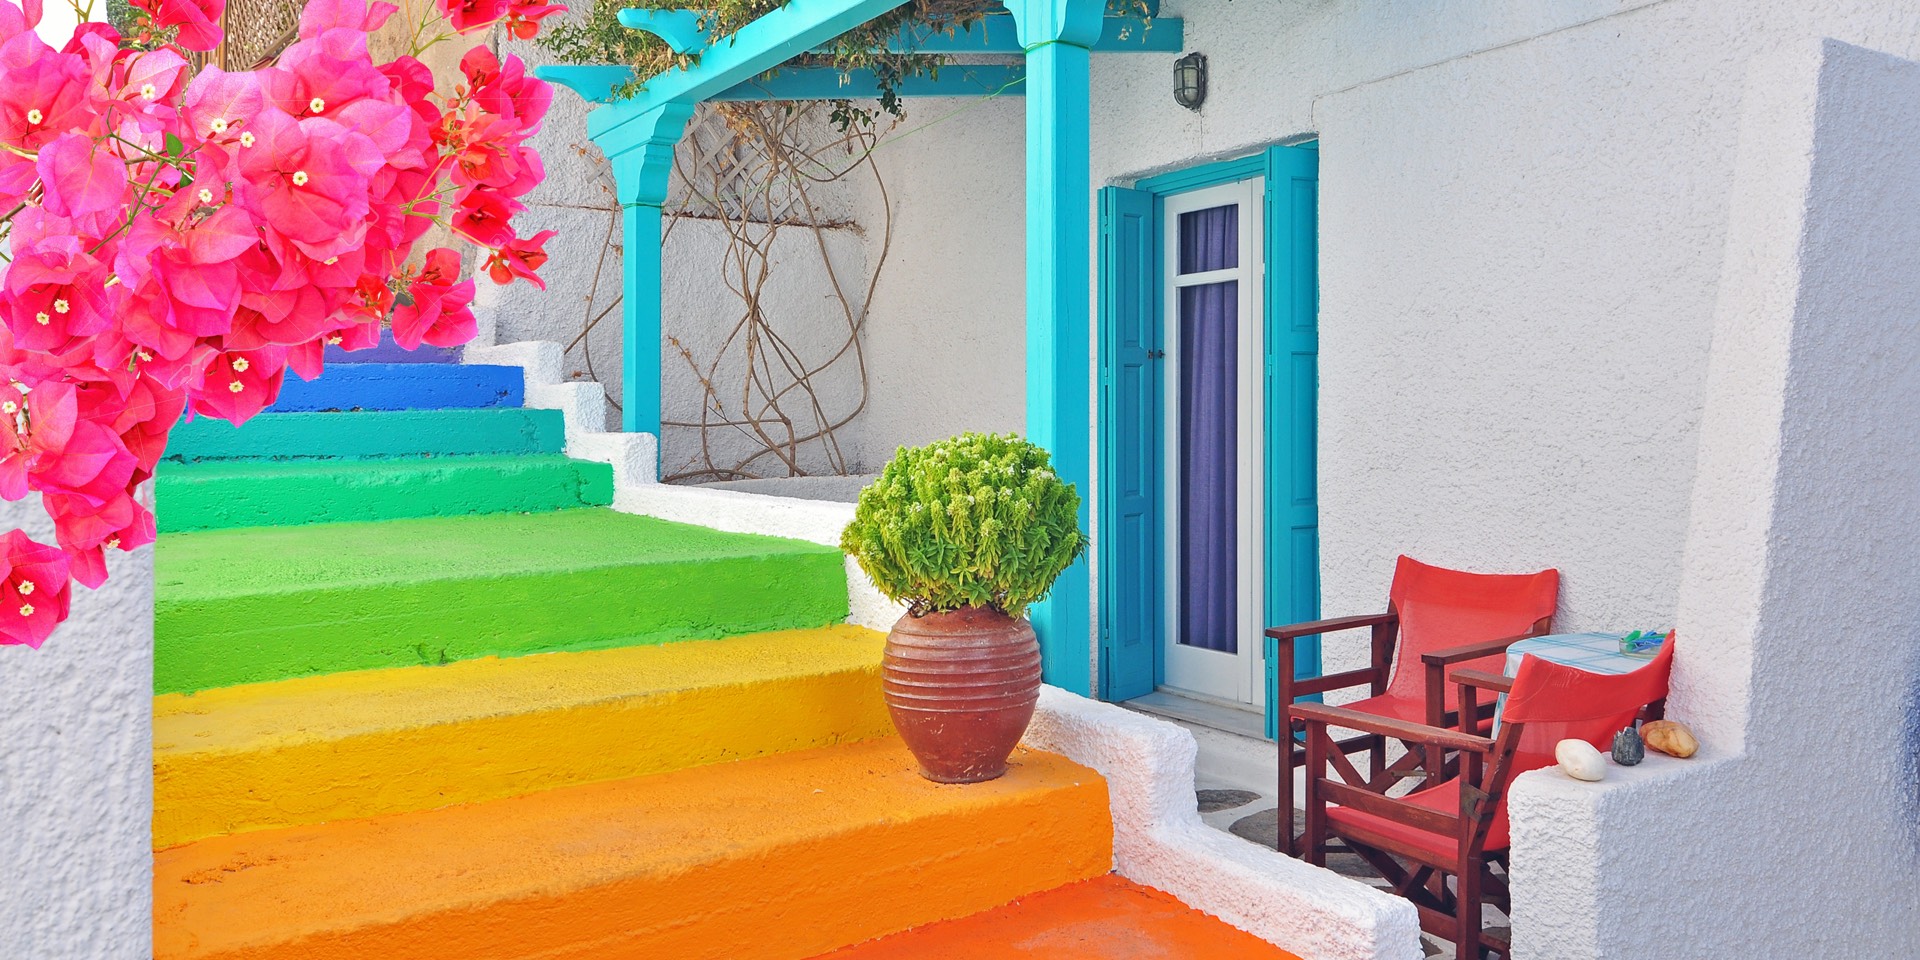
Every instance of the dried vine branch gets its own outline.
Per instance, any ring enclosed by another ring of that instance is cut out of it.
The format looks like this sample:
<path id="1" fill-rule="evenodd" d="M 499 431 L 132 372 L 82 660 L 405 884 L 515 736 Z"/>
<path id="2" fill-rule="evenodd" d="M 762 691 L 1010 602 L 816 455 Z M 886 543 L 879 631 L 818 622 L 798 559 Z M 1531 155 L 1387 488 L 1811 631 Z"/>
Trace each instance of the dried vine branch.
<path id="1" fill-rule="evenodd" d="M 663 421 L 663 442 L 669 450 L 682 446 L 669 438 L 692 431 L 694 452 L 669 465 L 664 481 L 689 482 L 851 472 L 859 467 L 840 436 L 868 405 L 868 377 L 863 337 L 868 308 L 884 272 L 894 233 L 890 197 L 872 153 L 885 131 L 866 124 L 836 128 L 825 115 L 834 105 L 740 104 L 703 106 L 706 128 L 725 131 L 711 150 L 683 149 L 675 155 L 676 176 L 687 192 L 683 203 L 668 215 L 663 244 L 682 220 L 701 220 L 719 224 L 726 234 L 722 281 L 737 308 L 718 346 L 704 357 L 678 335 L 667 339 L 701 390 L 698 419 Z M 766 295 L 779 239 L 792 229 L 809 231 L 840 319 L 832 343 L 791 341 L 791 319 L 770 314 Z M 882 202 L 876 251 L 864 281 L 846 277 L 831 255 L 828 232 L 854 226 L 826 215 L 813 190 L 857 176 L 868 177 Z M 611 297 L 602 297 L 602 282 L 611 278 L 607 263 L 621 214 L 609 195 L 607 240 L 594 270 L 580 330 L 566 348 L 582 347 L 588 375 L 597 377 L 589 334 L 621 306 L 616 282 Z"/>

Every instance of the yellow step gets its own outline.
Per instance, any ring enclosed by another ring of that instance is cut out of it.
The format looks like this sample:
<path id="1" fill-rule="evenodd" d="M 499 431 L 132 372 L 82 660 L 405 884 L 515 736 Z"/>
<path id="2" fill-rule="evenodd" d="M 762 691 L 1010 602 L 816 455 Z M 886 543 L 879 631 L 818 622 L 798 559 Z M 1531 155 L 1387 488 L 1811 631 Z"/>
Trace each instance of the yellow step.
<path id="1" fill-rule="evenodd" d="M 877 680 L 884 636 L 860 627 L 838 626 L 698 641 L 323 675 L 155 697 L 155 849 L 218 835 L 445 806 L 881 736 L 892 733 Z"/>
<path id="2" fill-rule="evenodd" d="M 1105 783 L 1095 772 L 1052 754 L 1020 750 L 1005 778 L 971 786 L 925 782 L 897 738 L 881 739 L 435 810 L 208 839 L 155 855 L 155 955 L 158 960 L 288 960 L 319 957 L 424 960 L 796 960 L 924 924 L 975 914 L 1021 897 L 1110 872 L 1112 834 Z"/>

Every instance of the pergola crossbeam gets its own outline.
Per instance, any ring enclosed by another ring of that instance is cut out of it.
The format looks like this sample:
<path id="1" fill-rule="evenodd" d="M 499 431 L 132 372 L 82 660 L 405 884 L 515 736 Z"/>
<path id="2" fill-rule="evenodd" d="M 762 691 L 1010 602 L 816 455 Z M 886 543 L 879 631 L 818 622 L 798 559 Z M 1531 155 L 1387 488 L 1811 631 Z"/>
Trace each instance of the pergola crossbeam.
<path id="1" fill-rule="evenodd" d="M 831 67 L 784 67 L 706 98 L 715 102 L 761 101 L 857 100 L 878 98 L 881 93 L 880 78 L 871 70 L 842 70 Z M 1024 65 L 975 64 L 946 66 L 935 75 L 914 75 L 898 81 L 894 93 L 904 97 L 969 97 L 1023 94 Z M 571 65 L 538 68 L 540 78 L 567 87 L 589 102 L 613 104 L 613 93 L 632 79 L 632 69 L 623 66 Z"/>

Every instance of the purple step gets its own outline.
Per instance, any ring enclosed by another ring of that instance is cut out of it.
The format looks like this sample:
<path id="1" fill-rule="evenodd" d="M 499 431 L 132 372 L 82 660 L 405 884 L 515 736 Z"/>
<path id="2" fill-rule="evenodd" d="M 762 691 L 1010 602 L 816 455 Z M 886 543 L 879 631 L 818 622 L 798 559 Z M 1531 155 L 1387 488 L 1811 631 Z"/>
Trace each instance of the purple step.
<path id="1" fill-rule="evenodd" d="M 390 328 L 383 328 L 380 342 L 372 348 L 355 351 L 347 351 L 337 346 L 326 346 L 324 359 L 326 364 L 354 364 L 367 363 L 390 364 L 415 363 L 459 363 L 463 348 L 455 347 L 451 348 L 423 345 L 412 351 L 404 349 L 393 340 Z"/>

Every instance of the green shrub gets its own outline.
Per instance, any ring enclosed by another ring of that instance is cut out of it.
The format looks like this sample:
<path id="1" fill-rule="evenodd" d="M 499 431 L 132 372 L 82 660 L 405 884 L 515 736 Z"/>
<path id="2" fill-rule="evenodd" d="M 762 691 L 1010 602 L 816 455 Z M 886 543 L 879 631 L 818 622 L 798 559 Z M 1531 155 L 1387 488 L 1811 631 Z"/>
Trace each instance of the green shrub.
<path id="1" fill-rule="evenodd" d="M 842 534 L 841 544 L 886 596 L 920 614 L 969 606 L 993 608 L 1017 617 L 1043 596 L 1086 546 L 1078 523 L 1079 496 L 1075 488 L 1052 472 L 1048 452 L 1016 436 L 970 433 L 917 448 L 902 448 L 859 497 L 855 517 Z"/>

